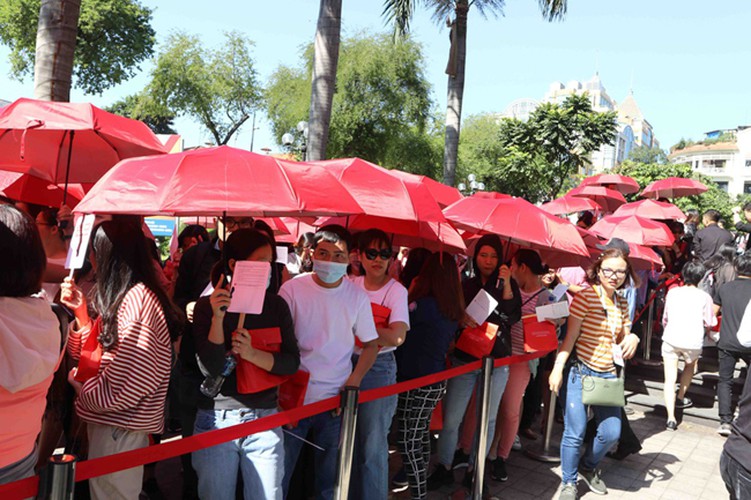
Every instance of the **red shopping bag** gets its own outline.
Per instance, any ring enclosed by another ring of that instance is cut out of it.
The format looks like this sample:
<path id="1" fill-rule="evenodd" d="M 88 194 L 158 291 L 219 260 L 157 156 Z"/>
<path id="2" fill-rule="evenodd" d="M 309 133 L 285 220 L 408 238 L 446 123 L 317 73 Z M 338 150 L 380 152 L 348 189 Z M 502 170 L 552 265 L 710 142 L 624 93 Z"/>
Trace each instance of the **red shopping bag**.
<path id="1" fill-rule="evenodd" d="M 257 393 L 278 386 L 291 376 L 275 375 L 243 359 L 239 359 L 236 370 L 237 388 L 238 393 L 243 394 Z M 272 353 L 280 351 L 282 342 L 280 329 L 277 327 L 272 328 L 258 329 L 249 330 L 252 347 L 259 350 Z"/>
<path id="2" fill-rule="evenodd" d="M 388 327 L 391 309 L 387 307 L 380 304 L 375 303 L 371 303 L 371 307 L 374 320 L 376 328 L 383 328 Z M 358 337 L 355 337 L 355 345 L 360 348 L 362 348 L 363 344 Z"/>
<path id="3" fill-rule="evenodd" d="M 303 406 L 307 390 L 310 374 L 304 370 L 299 370 L 279 386 L 279 390 L 278 403 L 280 408 L 285 411 Z M 295 421 L 288 424 L 294 428 L 299 421 Z"/>
<path id="4" fill-rule="evenodd" d="M 101 319 L 97 318 L 94 322 L 89 333 L 86 341 L 81 349 L 81 353 L 76 374 L 74 378 L 77 381 L 82 383 L 98 375 L 101 362 L 102 352 L 102 346 L 98 339 L 101 327 Z"/>
<path id="5" fill-rule="evenodd" d="M 442 399 L 434 409 L 432 413 L 429 428 L 430 431 L 439 431 L 443 429 L 443 416 Z"/>
<path id="6" fill-rule="evenodd" d="M 536 315 L 522 316 L 524 339 L 524 352 L 549 351 L 557 349 L 558 345 L 556 326 L 550 322 L 545 320 L 541 322 L 537 321 Z"/>
<path id="7" fill-rule="evenodd" d="M 715 326 L 711 327 L 711 331 L 715 332 L 719 332 L 721 328 L 722 315 L 721 314 L 717 316 L 717 321 Z"/>
<path id="8" fill-rule="evenodd" d="M 481 358 L 490 354 L 494 345 L 498 332 L 498 325 L 486 322 L 479 326 L 471 328 L 466 328 L 462 331 L 456 344 L 456 348 L 477 358 Z"/>

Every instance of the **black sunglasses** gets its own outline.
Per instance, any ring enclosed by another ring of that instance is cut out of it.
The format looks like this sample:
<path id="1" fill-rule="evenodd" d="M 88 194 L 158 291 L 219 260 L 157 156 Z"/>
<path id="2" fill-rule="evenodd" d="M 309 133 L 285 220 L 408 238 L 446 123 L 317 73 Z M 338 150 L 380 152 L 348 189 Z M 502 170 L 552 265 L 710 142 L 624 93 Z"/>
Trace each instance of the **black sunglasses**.
<path id="1" fill-rule="evenodd" d="M 391 249 L 384 249 L 378 250 L 371 248 L 368 249 L 363 252 L 368 260 L 375 260 L 379 255 L 382 260 L 387 260 L 392 257 L 393 253 Z"/>

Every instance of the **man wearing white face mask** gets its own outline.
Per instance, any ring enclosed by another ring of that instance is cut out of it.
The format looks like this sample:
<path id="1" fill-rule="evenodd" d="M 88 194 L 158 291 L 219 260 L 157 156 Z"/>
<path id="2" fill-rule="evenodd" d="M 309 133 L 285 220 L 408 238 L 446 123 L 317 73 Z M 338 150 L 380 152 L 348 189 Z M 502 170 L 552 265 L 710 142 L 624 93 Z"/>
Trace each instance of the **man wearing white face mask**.
<path id="1" fill-rule="evenodd" d="M 301 275 L 283 284 L 278 294 L 288 302 L 291 311 L 300 353 L 300 365 L 310 376 L 304 403 L 308 404 L 334 396 L 345 386 L 359 387 L 361 380 L 376 360 L 378 334 L 375 328 L 369 297 L 362 289 L 345 278 L 349 257 L 349 232 L 341 226 L 331 225 L 322 228 L 315 234 L 313 246 L 313 272 Z M 341 418 L 336 414 L 327 412 L 301 420 L 291 432 L 301 438 L 308 439 L 324 450 L 315 451 L 315 480 L 316 498 L 333 498 Z M 304 441 L 291 437 L 285 440 L 285 458 L 284 495 L 287 496 L 290 480 Z M 356 336 L 364 346 L 357 365 L 352 369 L 351 359 L 354 349 Z"/>

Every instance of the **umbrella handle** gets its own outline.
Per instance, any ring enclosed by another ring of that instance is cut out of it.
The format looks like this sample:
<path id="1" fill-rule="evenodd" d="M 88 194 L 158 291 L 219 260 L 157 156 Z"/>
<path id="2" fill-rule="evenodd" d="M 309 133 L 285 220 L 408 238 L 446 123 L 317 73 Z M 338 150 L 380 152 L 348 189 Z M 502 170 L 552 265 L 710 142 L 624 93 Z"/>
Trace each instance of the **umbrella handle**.
<path id="1" fill-rule="evenodd" d="M 67 157 L 66 170 L 64 189 L 63 198 L 63 204 L 67 203 L 68 188 L 69 182 L 70 167 L 72 152 L 72 148 L 75 131 L 70 131 L 68 153 Z"/>

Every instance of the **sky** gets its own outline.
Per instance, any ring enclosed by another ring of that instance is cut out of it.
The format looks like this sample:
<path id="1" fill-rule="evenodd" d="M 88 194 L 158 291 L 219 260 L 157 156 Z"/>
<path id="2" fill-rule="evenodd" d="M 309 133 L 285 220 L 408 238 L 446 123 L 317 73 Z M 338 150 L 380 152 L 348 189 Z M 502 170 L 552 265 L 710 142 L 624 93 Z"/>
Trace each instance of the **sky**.
<path id="1" fill-rule="evenodd" d="M 665 150 L 682 138 L 700 139 L 705 131 L 751 124 L 751 44 L 747 36 L 751 2 L 732 0 L 701 1 L 697 0 L 633 0 L 628 2 L 608 0 L 570 0 L 565 21 L 549 23 L 542 20 L 536 0 L 507 0 L 503 16 L 484 19 L 474 7 L 469 14 L 463 117 L 483 112 L 500 112 L 515 99 L 525 97 L 541 100 L 552 82 L 585 81 L 598 72 L 608 94 L 619 103 L 632 91 L 645 117 L 652 125 L 656 136 Z M 159 43 L 177 29 L 198 35 L 207 47 L 218 47 L 225 31 L 238 30 L 256 43 L 253 54 L 262 81 L 266 81 L 279 65 L 298 66 L 301 47 L 314 39 L 319 3 L 314 0 L 261 1 L 257 0 L 140 0 L 154 10 L 152 23 Z M 418 5 L 412 24 L 413 37 L 422 44 L 434 100 L 440 109 L 445 107 L 447 78 L 444 72 L 449 48 L 448 29 L 433 22 L 430 10 Z M 378 33 L 390 30 L 381 16 L 383 2 L 374 0 L 343 0 L 342 37 L 362 32 Z M 89 101 L 103 107 L 146 86 L 151 63 L 146 63 L 138 76 L 99 95 L 86 95 L 74 88 L 71 101 Z M 0 99 L 10 100 L 34 94 L 32 78 L 20 83 L 9 77 L 8 49 L 0 45 Z M 188 118 L 179 118 L 175 125 L 189 147 L 211 140 L 210 134 Z M 257 116 L 254 150 L 264 147 L 278 150 L 265 117 Z M 249 120 L 229 145 L 249 149 L 252 126 Z"/>

